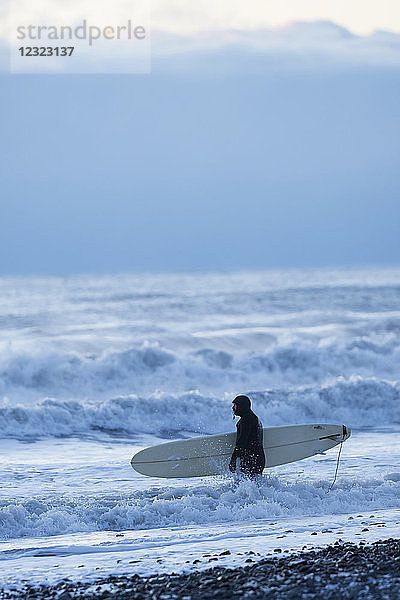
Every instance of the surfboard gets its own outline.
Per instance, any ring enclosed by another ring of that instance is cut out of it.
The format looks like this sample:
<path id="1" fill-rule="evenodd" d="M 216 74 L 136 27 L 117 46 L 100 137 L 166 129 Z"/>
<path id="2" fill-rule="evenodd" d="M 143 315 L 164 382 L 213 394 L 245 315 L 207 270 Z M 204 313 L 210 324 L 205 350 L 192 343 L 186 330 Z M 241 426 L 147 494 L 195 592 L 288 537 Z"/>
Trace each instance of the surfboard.
<path id="1" fill-rule="evenodd" d="M 226 434 L 206 436 L 164 443 L 140 451 L 131 458 L 131 464 L 134 470 L 141 474 L 154 477 L 171 478 L 182 478 L 220 475 L 229 473 L 228 466 L 236 442 L 236 432 Z M 264 428 L 263 432 L 263 442 L 266 458 L 266 468 L 272 467 L 300 460 L 326 451 L 349 438 L 351 434 L 350 429 L 343 425 L 327 424 L 309 424 Z"/>

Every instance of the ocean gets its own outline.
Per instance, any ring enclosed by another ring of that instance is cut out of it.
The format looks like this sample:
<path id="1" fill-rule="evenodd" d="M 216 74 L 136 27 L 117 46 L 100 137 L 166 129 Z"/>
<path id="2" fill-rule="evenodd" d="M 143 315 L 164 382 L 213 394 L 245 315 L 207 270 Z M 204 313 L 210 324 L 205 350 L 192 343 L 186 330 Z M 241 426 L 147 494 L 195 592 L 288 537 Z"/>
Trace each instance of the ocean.
<path id="1" fill-rule="evenodd" d="M 361 269 L 282 270 L 259 272 L 50 277 L 0 277 L 0 478 L 0 575 L 3 586 L 17 587 L 27 581 L 37 583 L 91 579 L 108 574 L 178 572 L 208 568 L 211 554 L 220 555 L 219 563 L 229 566 L 242 564 L 247 552 L 262 555 L 321 546 L 340 540 L 366 541 L 400 536 L 400 268 L 365 268 Z M 331 491 L 338 449 L 305 460 L 265 471 L 260 482 L 236 482 L 229 477 L 182 480 L 149 479 L 134 472 L 129 464 L 133 454 L 144 447 L 174 439 L 234 431 L 230 400 L 239 393 L 247 394 L 264 427 L 319 422 L 344 424 L 352 429 L 352 436 L 343 446 L 337 480 Z"/>

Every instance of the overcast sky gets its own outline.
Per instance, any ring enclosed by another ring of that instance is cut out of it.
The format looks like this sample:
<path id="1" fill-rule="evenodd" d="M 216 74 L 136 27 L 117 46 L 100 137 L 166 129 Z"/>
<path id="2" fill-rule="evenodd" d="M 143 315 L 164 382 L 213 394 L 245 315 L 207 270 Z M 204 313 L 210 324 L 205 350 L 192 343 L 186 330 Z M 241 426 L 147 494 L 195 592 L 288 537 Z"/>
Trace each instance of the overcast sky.
<path id="1" fill-rule="evenodd" d="M 180 34 L 202 31 L 237 29 L 251 29 L 280 27 L 294 21 L 312 21 L 325 20 L 334 22 L 359 35 L 366 35 L 375 30 L 385 30 L 400 33 L 400 3 L 396 0 L 381 0 L 377 2 L 367 2 L 363 0 L 220 0 L 198 0 L 192 3 L 185 0 L 151 0 L 152 28 Z M 29 0 L 13 0 L 11 6 L 12 12 L 26 15 L 30 13 L 34 23 L 34 17 L 50 12 L 58 16 L 60 20 L 69 19 L 79 11 L 83 11 L 88 19 L 97 14 L 103 3 L 109 5 L 108 0 L 70 0 L 66 3 L 59 0 L 37 0 L 33 3 Z M 113 7 L 116 19 L 126 12 L 127 6 L 132 14 L 137 13 L 140 4 L 149 5 L 148 0 L 131 0 L 127 3 L 122 0 L 114 0 Z M 0 32 L 6 35 L 5 21 L 3 17 L 0 22 Z M 0 12 L 5 16 L 7 9 L 7 3 L 3 3 Z"/>
<path id="2" fill-rule="evenodd" d="M 185 0 L 153 0 L 152 4 L 153 22 L 154 26 L 179 33 L 198 31 L 204 29 L 215 29 L 224 30 L 232 28 L 245 29 L 243 28 L 256 29 L 260 27 L 279 27 L 294 21 L 306 21 L 327 20 L 335 22 L 358 34 L 364 35 L 380 29 L 400 32 L 400 3 L 396 0 L 381 0 L 377 2 L 366 2 L 362 0 L 221 0 L 202 0 L 190 3 Z"/>
<path id="3" fill-rule="evenodd" d="M 270 3 L 271 11 L 267 16 L 264 2 L 247 3 L 256 13 L 245 12 L 243 3 L 229 2 L 233 33 L 222 27 L 224 3 L 200 3 L 211 27 L 199 37 L 188 29 L 192 18 L 198 26 L 202 19 L 184 14 L 181 2 L 175 2 L 175 16 L 180 15 L 180 33 L 169 26 L 166 5 L 155 2 L 158 22 L 164 24 L 154 37 L 152 74 L 148 75 L 106 76 L 34 76 L 0 75 L 2 175 L 0 257 L 0 274 L 64 274 L 80 272 L 164 271 L 400 263 L 399 225 L 400 83 L 398 10 L 398 2 L 382 1 L 377 12 L 370 7 L 360 11 L 358 1 L 336 2 L 301 2 L 304 13 L 298 14 L 299 2 Z M 275 26 L 303 18 L 307 24 Z M 337 22 L 313 22 L 313 18 Z M 385 28 L 389 33 L 370 33 Z"/>

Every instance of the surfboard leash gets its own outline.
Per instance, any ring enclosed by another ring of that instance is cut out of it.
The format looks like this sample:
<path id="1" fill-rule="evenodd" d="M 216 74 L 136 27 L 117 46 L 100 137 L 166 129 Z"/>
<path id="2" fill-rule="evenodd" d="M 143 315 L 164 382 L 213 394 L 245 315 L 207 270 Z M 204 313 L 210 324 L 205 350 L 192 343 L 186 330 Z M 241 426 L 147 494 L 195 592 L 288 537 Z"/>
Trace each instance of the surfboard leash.
<path id="1" fill-rule="evenodd" d="M 340 443 L 340 446 L 336 463 L 336 468 L 334 478 L 326 493 L 329 493 L 332 489 L 336 481 L 337 477 L 340 459 L 342 449 L 344 440 Z"/>

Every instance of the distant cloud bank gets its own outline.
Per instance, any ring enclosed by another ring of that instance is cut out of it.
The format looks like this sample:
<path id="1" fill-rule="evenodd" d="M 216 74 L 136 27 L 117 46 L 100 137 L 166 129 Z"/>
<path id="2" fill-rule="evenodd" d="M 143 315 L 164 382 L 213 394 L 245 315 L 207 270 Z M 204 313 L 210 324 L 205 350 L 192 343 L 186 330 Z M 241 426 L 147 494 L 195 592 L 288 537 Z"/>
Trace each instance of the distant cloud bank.
<path id="1" fill-rule="evenodd" d="M 331 21 L 301 21 L 274 28 L 209 30 L 183 35 L 160 29 L 153 28 L 151 32 L 153 69 L 196 73 L 203 72 L 236 72 L 250 69 L 254 71 L 270 69 L 294 69 L 308 67 L 326 68 L 363 66 L 380 67 L 400 67 L 400 34 L 389 31 L 377 30 L 368 35 L 358 35 Z M 0 71 L 8 71 L 8 51 L 6 37 L 0 33 Z"/>
<path id="2" fill-rule="evenodd" d="M 278 28 L 266 28 L 250 30 L 233 29 L 222 31 L 206 31 L 189 36 L 179 35 L 159 30 L 152 33 L 153 58 L 164 66 L 183 65 L 182 59 L 195 59 L 199 65 L 199 57 L 204 66 L 207 62 L 207 55 L 218 53 L 226 58 L 229 54 L 258 57 L 274 61 L 279 59 L 281 66 L 291 66 L 303 63 L 320 65 L 325 62 L 329 65 L 355 64 L 377 66 L 400 66 L 400 34 L 387 31 L 377 31 L 365 36 L 356 35 L 345 28 L 330 21 L 315 21 L 311 22 L 294 22 Z"/>

